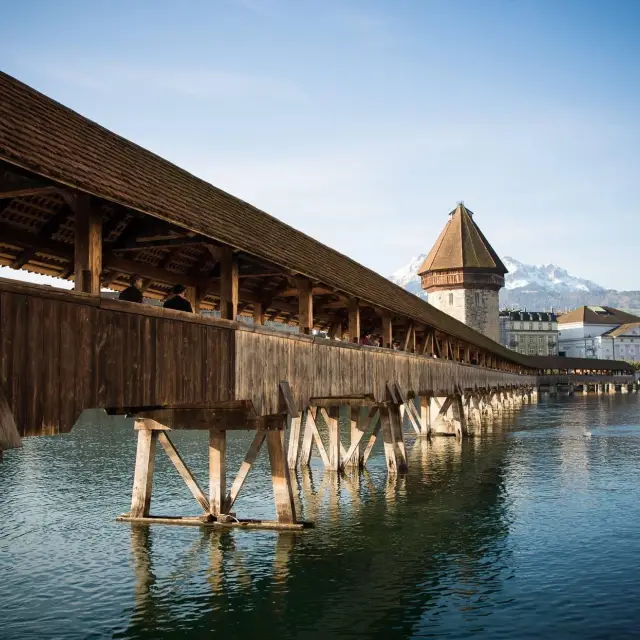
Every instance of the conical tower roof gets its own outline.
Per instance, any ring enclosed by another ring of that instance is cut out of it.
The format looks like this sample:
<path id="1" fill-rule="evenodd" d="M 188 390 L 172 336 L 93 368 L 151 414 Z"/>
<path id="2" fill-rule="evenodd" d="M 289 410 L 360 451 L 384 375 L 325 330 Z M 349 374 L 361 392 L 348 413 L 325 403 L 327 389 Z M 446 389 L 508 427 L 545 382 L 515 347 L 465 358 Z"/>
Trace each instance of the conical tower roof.
<path id="1" fill-rule="evenodd" d="M 463 203 L 459 203 L 455 210 L 449 214 L 449 220 L 419 270 L 418 275 L 433 271 L 471 269 L 485 271 L 505 275 L 508 271 L 479 228 L 473 220 L 473 213 L 465 207 Z"/>

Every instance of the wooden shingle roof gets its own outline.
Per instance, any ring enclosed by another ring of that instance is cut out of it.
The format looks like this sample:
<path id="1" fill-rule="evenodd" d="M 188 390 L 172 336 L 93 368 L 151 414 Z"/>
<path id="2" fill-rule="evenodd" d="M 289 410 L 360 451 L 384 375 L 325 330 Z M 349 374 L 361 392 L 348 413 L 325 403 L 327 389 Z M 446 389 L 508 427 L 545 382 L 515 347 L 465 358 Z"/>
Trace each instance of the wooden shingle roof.
<path id="1" fill-rule="evenodd" d="M 491 352 L 509 361 L 528 366 L 528 358 L 509 350 L 451 317 L 369 269 L 242 200 L 229 194 L 135 144 L 115 134 L 0 71 L 0 159 L 56 182 L 80 190 L 116 204 L 177 225 L 340 290 L 369 304 L 433 327 Z M 506 271 L 475 225 L 471 223 L 472 246 L 477 264 L 486 264 L 488 252 L 496 269 Z"/>
<path id="2" fill-rule="evenodd" d="M 466 208 L 463 203 L 459 203 L 455 210 L 450 213 L 448 221 L 419 270 L 418 275 L 431 271 L 470 269 L 482 270 L 503 275 L 507 273 L 506 268 L 473 219 L 473 213 Z"/>

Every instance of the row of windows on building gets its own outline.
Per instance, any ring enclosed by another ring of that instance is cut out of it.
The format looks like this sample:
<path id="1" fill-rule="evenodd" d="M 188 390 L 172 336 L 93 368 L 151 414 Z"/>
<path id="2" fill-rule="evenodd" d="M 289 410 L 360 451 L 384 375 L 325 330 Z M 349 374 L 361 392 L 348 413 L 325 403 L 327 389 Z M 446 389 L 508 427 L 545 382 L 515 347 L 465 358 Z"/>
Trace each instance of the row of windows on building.
<path id="1" fill-rule="evenodd" d="M 541 331 L 545 330 L 545 323 L 546 325 L 546 330 L 551 331 L 553 330 L 553 323 L 550 322 L 546 323 L 540 322 L 536 323 L 532 322 L 527 323 L 523 322 L 511 322 L 511 330 L 536 330 L 535 326 L 537 323 L 537 330 Z M 528 327 L 526 326 L 528 323 Z"/>

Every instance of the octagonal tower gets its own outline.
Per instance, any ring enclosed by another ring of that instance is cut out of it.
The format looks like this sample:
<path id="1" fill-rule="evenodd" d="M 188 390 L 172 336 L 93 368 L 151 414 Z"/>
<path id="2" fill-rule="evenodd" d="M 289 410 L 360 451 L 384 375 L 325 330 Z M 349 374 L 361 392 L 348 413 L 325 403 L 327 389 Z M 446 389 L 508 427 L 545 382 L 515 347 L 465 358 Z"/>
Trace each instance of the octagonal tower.
<path id="1" fill-rule="evenodd" d="M 459 203 L 455 210 L 450 213 L 448 221 L 418 272 L 421 277 L 422 288 L 427 291 L 429 303 L 497 342 L 499 341 L 499 291 L 504 285 L 504 276 L 508 271 L 474 221 L 472 212 L 465 207 L 463 203 Z"/>

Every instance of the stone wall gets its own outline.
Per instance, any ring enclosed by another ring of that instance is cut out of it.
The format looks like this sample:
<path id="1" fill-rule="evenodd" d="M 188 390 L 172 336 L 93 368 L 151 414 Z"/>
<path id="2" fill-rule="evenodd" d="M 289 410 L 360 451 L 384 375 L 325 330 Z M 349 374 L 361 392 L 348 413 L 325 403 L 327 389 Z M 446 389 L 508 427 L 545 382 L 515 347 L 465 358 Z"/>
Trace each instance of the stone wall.
<path id="1" fill-rule="evenodd" d="M 454 289 L 452 290 L 441 290 L 430 293 L 428 297 L 429 303 L 499 343 L 499 297 L 497 291 L 484 289 Z"/>

